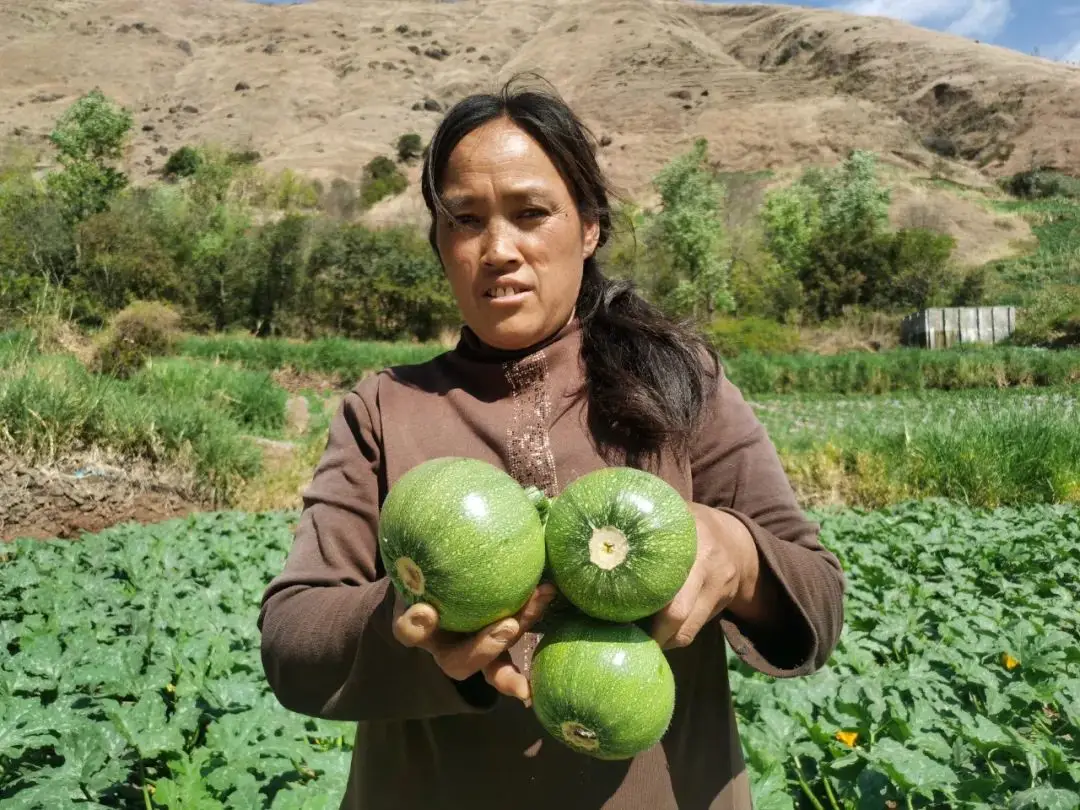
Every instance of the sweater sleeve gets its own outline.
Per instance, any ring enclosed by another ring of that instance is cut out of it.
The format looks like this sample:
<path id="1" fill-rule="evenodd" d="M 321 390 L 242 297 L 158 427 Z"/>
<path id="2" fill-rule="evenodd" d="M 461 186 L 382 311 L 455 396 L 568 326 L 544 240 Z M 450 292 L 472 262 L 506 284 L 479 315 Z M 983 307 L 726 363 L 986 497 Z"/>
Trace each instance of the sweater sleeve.
<path id="1" fill-rule="evenodd" d="M 344 399 L 331 423 L 327 446 L 304 496 L 302 513 L 284 569 L 266 587 L 258 620 L 264 672 L 279 702 L 288 709 L 311 716 L 353 721 L 423 718 L 449 714 L 485 711 L 493 706 L 498 696 L 479 675 L 459 683 L 445 675 L 428 652 L 402 646 L 392 635 L 395 591 L 382 568 L 377 545 L 377 527 L 382 495 L 382 462 L 375 409 L 377 377 L 369 377 Z"/>
<path id="2" fill-rule="evenodd" d="M 772 441 L 749 405 L 721 369 L 715 400 L 690 452 L 694 501 L 733 515 L 747 527 L 759 553 L 760 575 L 773 578 L 781 604 L 776 606 L 780 633 L 747 626 L 727 612 L 720 613 L 719 622 L 735 654 L 752 668 L 774 677 L 790 677 L 810 674 L 823 666 L 836 646 L 843 625 L 845 580 L 838 558 L 821 545 L 818 525 L 804 517 Z"/>

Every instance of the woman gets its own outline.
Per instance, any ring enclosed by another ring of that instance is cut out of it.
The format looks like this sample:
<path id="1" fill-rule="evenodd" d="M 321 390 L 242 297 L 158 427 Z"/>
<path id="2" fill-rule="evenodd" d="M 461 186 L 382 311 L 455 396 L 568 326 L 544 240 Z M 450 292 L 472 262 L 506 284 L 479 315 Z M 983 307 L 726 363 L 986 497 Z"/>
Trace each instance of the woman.
<path id="1" fill-rule="evenodd" d="M 343 808 L 588 809 L 750 808 L 750 795 L 728 687 L 725 640 L 748 665 L 777 678 L 810 674 L 826 661 L 842 628 L 844 581 L 837 559 L 818 542 L 818 527 L 803 517 L 772 445 L 751 410 L 695 334 L 668 321 L 623 284 L 604 279 L 594 256 L 611 231 L 607 197 L 589 133 L 557 96 L 508 86 L 501 94 L 468 97 L 449 112 L 433 138 L 424 167 L 423 192 L 432 216 L 431 238 L 465 321 L 457 347 L 425 364 L 394 368 L 366 378 L 346 397 L 331 426 L 328 445 L 305 497 L 305 506 L 286 568 L 267 588 L 259 621 L 266 677 L 282 705 L 299 713 L 360 722 Z M 520 613 L 466 638 L 437 630 L 437 613 L 427 604 L 404 609 L 380 564 L 376 542 L 380 503 L 399 476 L 425 459 L 451 455 L 479 457 L 553 497 L 571 480 L 606 465 L 635 464 L 662 476 L 686 498 L 696 517 L 700 552 L 683 590 L 647 625 L 665 649 L 676 677 L 678 706 L 663 742 L 631 761 L 601 763 L 546 737 L 529 706 L 528 664 L 538 636 L 531 631 L 554 594 L 542 585 Z"/>

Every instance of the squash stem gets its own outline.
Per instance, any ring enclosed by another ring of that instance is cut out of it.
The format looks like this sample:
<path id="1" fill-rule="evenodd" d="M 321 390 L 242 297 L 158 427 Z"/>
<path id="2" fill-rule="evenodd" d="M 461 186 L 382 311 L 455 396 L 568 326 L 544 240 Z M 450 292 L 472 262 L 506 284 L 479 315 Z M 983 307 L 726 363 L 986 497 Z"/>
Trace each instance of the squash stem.
<path id="1" fill-rule="evenodd" d="M 811 803 L 815 810 L 825 810 L 822 804 L 814 795 L 809 785 L 806 781 L 803 775 L 800 756 L 794 756 L 796 767 L 796 776 L 801 788 L 803 792 Z"/>
<path id="2" fill-rule="evenodd" d="M 831 807 L 835 810 L 841 810 L 832 787 L 828 774 L 822 772 L 822 780 L 824 784 L 826 792 L 828 796 Z"/>

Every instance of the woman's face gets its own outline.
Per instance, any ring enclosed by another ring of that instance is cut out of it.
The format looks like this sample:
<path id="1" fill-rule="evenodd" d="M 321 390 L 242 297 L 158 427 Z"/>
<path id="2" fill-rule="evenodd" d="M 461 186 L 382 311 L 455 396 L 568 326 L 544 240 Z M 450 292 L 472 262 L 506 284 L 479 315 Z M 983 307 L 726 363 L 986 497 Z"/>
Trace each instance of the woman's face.
<path id="1" fill-rule="evenodd" d="M 548 337 L 569 322 L 580 287 L 584 262 L 595 250 L 599 234 L 598 223 L 582 223 L 570 190 L 545 152 L 527 133 L 506 119 L 496 119 L 472 131 L 455 146 L 443 175 L 442 196 L 456 223 L 440 214 L 436 232 L 437 247 L 464 320 L 482 341 L 498 349 L 524 349 Z"/>

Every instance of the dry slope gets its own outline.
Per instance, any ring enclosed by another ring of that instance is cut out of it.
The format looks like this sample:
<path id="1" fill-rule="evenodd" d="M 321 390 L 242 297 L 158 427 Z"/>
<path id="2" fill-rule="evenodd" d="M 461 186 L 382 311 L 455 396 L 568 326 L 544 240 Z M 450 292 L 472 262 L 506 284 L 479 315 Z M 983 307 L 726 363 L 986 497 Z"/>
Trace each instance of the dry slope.
<path id="1" fill-rule="evenodd" d="M 320 0 L 295 6 L 266 6 L 240 0 L 0 0 L 0 134 L 39 143 L 58 114 L 77 96 L 97 85 L 136 112 L 130 167 L 138 178 L 160 168 L 168 152 L 188 142 L 214 141 L 261 152 L 268 168 L 292 167 L 322 177 L 357 178 L 363 164 L 377 153 L 389 153 L 399 134 L 415 130 L 427 136 L 444 107 L 467 92 L 490 88 L 516 71 L 537 70 L 553 81 L 608 143 L 603 157 L 617 184 L 632 193 L 641 189 L 656 169 L 697 135 L 708 136 L 715 161 L 731 169 L 776 168 L 836 158 L 855 146 L 872 149 L 905 166 L 927 166 L 935 157 L 923 145 L 928 135 L 956 153 L 970 182 L 1044 162 L 1080 173 L 1080 69 L 890 21 L 785 6 L 700 4 L 659 0 L 467 0 L 451 3 L 416 0 Z"/>

